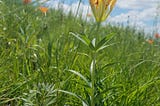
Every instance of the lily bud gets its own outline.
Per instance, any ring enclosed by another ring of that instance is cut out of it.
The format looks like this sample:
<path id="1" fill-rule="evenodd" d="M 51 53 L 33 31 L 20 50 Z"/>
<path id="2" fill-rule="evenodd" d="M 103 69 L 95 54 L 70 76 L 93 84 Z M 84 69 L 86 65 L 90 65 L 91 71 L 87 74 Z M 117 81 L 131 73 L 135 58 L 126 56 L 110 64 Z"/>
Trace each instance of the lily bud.
<path id="1" fill-rule="evenodd" d="M 100 22 L 105 21 L 113 9 L 117 0 L 89 0 L 92 11 L 97 22 Z"/>

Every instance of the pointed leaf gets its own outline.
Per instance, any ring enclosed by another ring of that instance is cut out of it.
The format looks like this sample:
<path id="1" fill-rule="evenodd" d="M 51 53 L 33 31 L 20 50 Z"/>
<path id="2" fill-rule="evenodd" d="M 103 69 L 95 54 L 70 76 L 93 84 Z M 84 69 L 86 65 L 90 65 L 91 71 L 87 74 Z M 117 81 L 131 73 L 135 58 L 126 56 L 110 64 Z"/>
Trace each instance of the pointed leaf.
<path id="1" fill-rule="evenodd" d="M 84 40 L 87 44 L 88 45 L 89 45 L 91 41 L 84 35 L 83 35 L 79 37 L 83 38 L 81 39 Z"/>
<path id="2" fill-rule="evenodd" d="M 67 70 L 69 71 L 83 79 L 87 84 L 90 88 L 91 86 L 91 85 L 89 81 L 80 73 L 74 70 Z"/>
<path id="3" fill-rule="evenodd" d="M 71 34 L 78 39 L 83 43 L 88 46 L 89 46 L 90 42 L 90 40 L 85 36 L 80 36 L 77 34 L 70 32 L 70 34 Z"/>
<path id="4" fill-rule="evenodd" d="M 106 36 L 97 44 L 96 49 L 96 50 L 100 48 L 101 47 L 106 44 L 107 41 L 113 37 L 114 33 L 112 33 Z"/>
<path id="5" fill-rule="evenodd" d="M 80 36 L 77 34 L 75 34 L 71 32 L 69 33 L 71 34 L 79 40 L 84 44 L 90 48 L 90 49 L 94 50 L 95 48 L 92 43 L 84 34 L 84 36 Z"/>
<path id="6" fill-rule="evenodd" d="M 68 91 L 63 90 L 59 90 L 57 91 L 62 92 L 70 95 L 73 96 L 82 101 L 82 104 L 85 106 L 90 106 L 88 104 L 83 98 L 76 94 Z"/>
<path id="7" fill-rule="evenodd" d="M 98 52 L 110 46 L 117 44 L 118 43 L 113 43 L 109 45 L 104 45 L 97 49 L 96 51 Z"/>
<path id="8" fill-rule="evenodd" d="M 95 45 L 94 47 L 92 43 L 90 43 L 89 46 L 90 49 L 95 51 Z"/>
<path id="9" fill-rule="evenodd" d="M 115 64 L 120 63 L 118 62 L 111 62 L 113 63 L 108 63 L 104 65 L 101 69 L 102 70 L 107 67 L 110 66 L 114 65 Z"/>
<path id="10" fill-rule="evenodd" d="M 92 44 L 95 48 L 96 44 L 96 39 L 95 37 L 92 41 Z"/>
<path id="11" fill-rule="evenodd" d="M 92 75 L 94 65 L 92 60 L 90 67 L 90 72 Z"/>

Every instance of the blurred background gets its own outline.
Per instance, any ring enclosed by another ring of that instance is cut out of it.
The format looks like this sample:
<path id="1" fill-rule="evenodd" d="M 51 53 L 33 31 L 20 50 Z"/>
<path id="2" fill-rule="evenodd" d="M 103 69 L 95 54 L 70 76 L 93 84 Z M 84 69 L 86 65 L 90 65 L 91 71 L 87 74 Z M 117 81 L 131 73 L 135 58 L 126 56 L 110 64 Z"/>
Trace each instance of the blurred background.
<path id="1" fill-rule="evenodd" d="M 159 29 L 160 23 L 160 1 L 158 0 L 130 0 L 128 3 L 128 0 L 118 0 L 116 6 L 111 14 L 111 15 L 107 21 L 105 23 L 119 24 L 128 25 L 135 27 L 139 30 L 145 30 L 146 33 L 151 34 L 160 32 L 160 27 Z M 48 5 L 53 8 L 63 7 L 66 12 L 66 13 L 70 10 L 71 10 L 76 13 L 79 4 L 80 2 L 79 13 L 83 14 L 83 16 L 86 16 L 86 14 L 90 14 L 92 13 L 89 6 L 89 0 L 41 0 L 44 1 L 48 1 L 47 4 Z M 58 4 L 61 3 L 61 5 Z"/>

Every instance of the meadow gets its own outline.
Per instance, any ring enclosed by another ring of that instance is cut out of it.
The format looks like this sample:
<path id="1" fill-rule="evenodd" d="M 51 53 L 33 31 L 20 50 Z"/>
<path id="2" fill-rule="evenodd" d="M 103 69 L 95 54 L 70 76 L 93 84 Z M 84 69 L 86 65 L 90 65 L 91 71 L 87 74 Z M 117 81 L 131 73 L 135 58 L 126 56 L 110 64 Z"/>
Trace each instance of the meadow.
<path id="1" fill-rule="evenodd" d="M 97 23 L 90 21 L 86 21 L 83 16 L 76 17 L 72 12 L 65 14 L 63 9 L 59 8 L 58 10 L 47 8 L 46 12 L 39 8 L 42 5 L 37 2 L 35 6 L 34 3 L 25 4 L 20 1 L 22 0 L 0 0 L 0 106 L 160 106 L 160 49 L 159 38 L 153 38 L 155 42 L 148 42 L 144 31 L 137 31 L 135 27 L 119 25 L 113 25 L 109 24 L 97 27 Z"/>

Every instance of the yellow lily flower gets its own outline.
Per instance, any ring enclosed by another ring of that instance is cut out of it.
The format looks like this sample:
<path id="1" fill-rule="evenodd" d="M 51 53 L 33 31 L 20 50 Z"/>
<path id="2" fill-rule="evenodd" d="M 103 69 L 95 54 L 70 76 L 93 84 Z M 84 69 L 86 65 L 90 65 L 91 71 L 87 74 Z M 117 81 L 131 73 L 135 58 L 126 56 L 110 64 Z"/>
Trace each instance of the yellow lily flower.
<path id="1" fill-rule="evenodd" d="M 95 18 L 97 22 L 101 22 L 106 20 L 106 19 L 109 15 L 113 9 L 117 0 L 88 0 L 90 1 L 90 5 Z"/>

